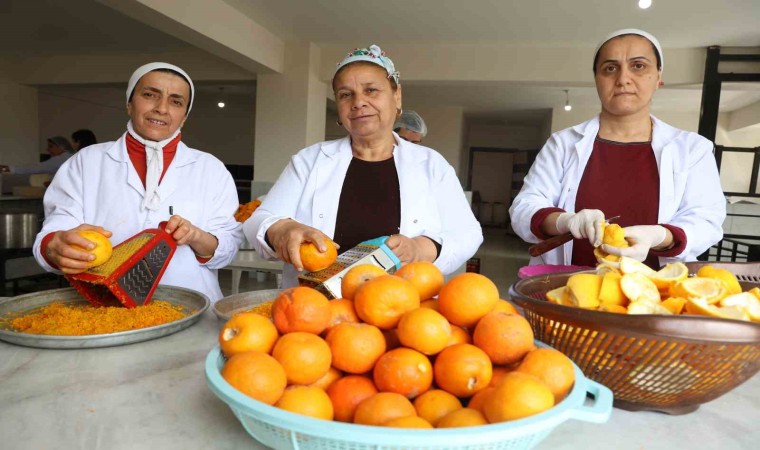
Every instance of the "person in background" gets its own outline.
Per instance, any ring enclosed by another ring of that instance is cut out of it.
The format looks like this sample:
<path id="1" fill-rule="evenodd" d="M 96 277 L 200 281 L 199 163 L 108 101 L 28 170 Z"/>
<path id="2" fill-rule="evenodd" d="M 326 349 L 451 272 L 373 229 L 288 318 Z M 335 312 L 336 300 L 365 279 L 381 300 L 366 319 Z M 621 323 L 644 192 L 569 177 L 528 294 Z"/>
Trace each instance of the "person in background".
<path id="1" fill-rule="evenodd" d="M 673 261 L 691 261 L 723 238 L 722 226 L 726 213 L 726 202 L 722 191 L 712 142 L 694 133 L 674 128 L 651 115 L 651 100 L 661 83 L 664 60 L 661 45 L 654 36 L 642 30 L 625 29 L 612 32 L 598 45 L 593 62 L 594 79 L 602 107 L 599 115 L 583 123 L 553 134 L 538 155 L 510 209 L 511 223 L 518 235 L 528 242 L 537 242 L 552 236 L 571 232 L 575 240 L 532 260 L 530 264 L 544 264 L 594 266 L 597 262 L 592 250 L 602 243 L 602 222 L 608 217 L 619 216 L 617 223 L 624 227 L 629 249 L 601 245 L 605 252 L 634 258 L 656 268 Z"/>
<path id="2" fill-rule="evenodd" d="M 400 137 L 408 141 L 416 144 L 420 144 L 426 135 L 428 130 L 424 121 L 420 115 L 413 111 L 403 111 L 394 124 L 394 130 L 398 135 Z"/>
<path id="3" fill-rule="evenodd" d="M 88 129 L 80 129 L 71 134 L 71 141 L 75 152 L 76 152 L 84 148 L 97 143 L 97 139 L 92 131 Z"/>
<path id="4" fill-rule="evenodd" d="M 27 165 L 11 166 L 4 165 L 0 167 L 0 173 L 23 174 L 55 174 L 60 167 L 72 156 L 74 150 L 69 142 L 65 137 L 59 136 L 55 136 L 47 139 L 47 152 L 51 157 L 44 161 Z"/>
<path id="5" fill-rule="evenodd" d="M 92 243 L 78 234 L 78 230 L 95 230 L 110 238 L 115 246 L 145 229 L 157 228 L 162 221 L 168 221 L 164 228 L 175 240 L 177 248 L 161 280 L 160 284 L 184 287 L 203 293 L 213 302 L 222 297 L 216 270 L 229 264 L 235 256 L 243 238 L 241 226 L 233 217 L 238 205 L 237 193 L 232 177 L 222 162 L 210 154 L 187 147 L 181 140 L 181 128 L 187 119 L 194 100 L 194 88 L 190 77 L 179 67 L 161 62 L 143 65 L 131 75 L 126 91 L 126 107 L 130 119 L 125 133 L 116 141 L 92 145 L 79 151 L 63 165 L 48 188 L 44 198 L 45 220 L 33 246 L 34 255 L 38 263 L 48 271 L 69 274 L 84 272 L 94 256 L 73 246 L 92 248 Z"/>
<path id="6" fill-rule="evenodd" d="M 352 51 L 338 64 L 332 80 L 340 124 L 348 131 L 348 136 L 338 140 L 319 143 L 299 151 L 291 160 L 261 204 L 243 226 L 245 234 L 259 255 L 267 259 L 281 259 L 286 263 L 282 283 L 285 288 L 297 285 L 297 274 L 303 268 L 298 250 L 303 242 L 313 242 L 323 253 L 326 249 L 325 241 L 332 239 L 345 251 L 364 241 L 383 236 L 390 236 L 385 243 L 403 262 L 432 261 L 445 274 L 453 272 L 475 253 L 483 239 L 481 229 L 470 208 L 453 167 L 435 150 L 405 141 L 393 132 L 393 125 L 402 111 L 402 87 L 393 63 L 377 45 Z"/>

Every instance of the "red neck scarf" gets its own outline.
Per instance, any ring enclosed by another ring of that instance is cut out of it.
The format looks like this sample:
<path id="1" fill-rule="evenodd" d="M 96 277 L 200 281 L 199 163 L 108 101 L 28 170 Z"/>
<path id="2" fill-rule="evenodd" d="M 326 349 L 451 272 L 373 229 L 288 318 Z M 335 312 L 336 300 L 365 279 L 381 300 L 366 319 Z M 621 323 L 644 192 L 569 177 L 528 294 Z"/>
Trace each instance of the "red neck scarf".
<path id="1" fill-rule="evenodd" d="M 146 183 L 147 166 L 146 159 L 146 154 L 145 145 L 136 140 L 130 133 L 126 133 L 126 144 L 129 157 L 132 164 L 141 180 L 144 187 Z M 178 144 L 181 140 L 181 132 L 171 141 L 167 145 L 163 147 L 163 168 L 161 177 L 161 181 L 176 154 Z"/>

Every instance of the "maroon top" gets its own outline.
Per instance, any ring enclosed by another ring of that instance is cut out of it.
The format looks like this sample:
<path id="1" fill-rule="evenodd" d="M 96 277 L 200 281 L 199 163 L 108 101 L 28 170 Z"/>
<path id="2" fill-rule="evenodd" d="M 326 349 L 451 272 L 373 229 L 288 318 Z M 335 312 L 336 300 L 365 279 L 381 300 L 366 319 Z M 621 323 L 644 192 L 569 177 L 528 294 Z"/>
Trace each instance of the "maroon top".
<path id="1" fill-rule="evenodd" d="M 614 222 L 623 227 L 637 225 L 657 225 L 659 206 L 659 173 L 655 156 L 650 142 L 636 143 L 620 143 L 597 138 L 578 187 L 575 210 L 590 209 L 599 209 L 608 217 L 621 216 Z M 670 225 L 662 225 L 670 230 L 674 238 L 674 246 L 666 251 L 651 251 L 644 263 L 654 268 L 659 268 L 658 256 L 675 256 L 682 252 L 686 244 L 686 236 L 681 228 Z M 593 246 L 585 239 L 575 239 L 573 246 L 572 265 L 595 266 L 597 261 L 593 254 Z M 532 231 L 539 237 L 545 238 L 539 227 L 549 213 L 562 210 L 558 208 L 545 208 L 538 211 L 531 220 Z"/>
<path id="2" fill-rule="evenodd" d="M 401 210 L 399 180 L 393 157 L 383 161 L 373 162 L 353 158 L 346 173 L 339 201 L 334 239 L 340 246 L 339 253 L 343 252 L 366 240 L 399 233 Z"/>

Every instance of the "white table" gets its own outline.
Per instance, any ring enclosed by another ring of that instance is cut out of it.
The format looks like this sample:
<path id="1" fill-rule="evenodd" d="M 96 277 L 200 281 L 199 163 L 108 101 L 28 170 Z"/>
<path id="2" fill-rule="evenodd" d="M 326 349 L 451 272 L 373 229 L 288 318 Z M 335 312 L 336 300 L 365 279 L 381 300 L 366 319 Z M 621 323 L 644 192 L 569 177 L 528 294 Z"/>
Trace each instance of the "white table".
<path id="1" fill-rule="evenodd" d="M 231 281 L 232 279 L 231 293 L 235 294 L 239 293 L 239 285 L 242 271 L 255 271 L 270 272 L 278 274 L 282 273 L 284 263 L 281 261 L 268 261 L 258 256 L 254 250 L 250 249 L 240 249 L 234 260 L 224 268 L 231 270 Z"/>
<path id="2" fill-rule="evenodd" d="M 222 323 L 208 310 L 198 323 L 188 329 L 160 339 L 125 346 L 85 350 L 47 350 L 22 347 L 0 342 L 0 448 L 10 450 L 55 449 L 108 450 L 197 449 L 230 450 L 244 449 L 261 450 L 266 448 L 247 435 L 230 409 L 209 391 L 204 376 L 204 358 L 216 342 Z M 586 449 L 647 450 L 695 449 L 702 450 L 753 450 L 759 448 L 760 438 L 758 399 L 760 395 L 760 376 L 756 376 L 735 390 L 687 415 L 673 416 L 650 412 L 631 412 L 615 409 L 609 422 L 600 425 L 571 419 L 557 427 L 535 450 L 568 450 Z"/>

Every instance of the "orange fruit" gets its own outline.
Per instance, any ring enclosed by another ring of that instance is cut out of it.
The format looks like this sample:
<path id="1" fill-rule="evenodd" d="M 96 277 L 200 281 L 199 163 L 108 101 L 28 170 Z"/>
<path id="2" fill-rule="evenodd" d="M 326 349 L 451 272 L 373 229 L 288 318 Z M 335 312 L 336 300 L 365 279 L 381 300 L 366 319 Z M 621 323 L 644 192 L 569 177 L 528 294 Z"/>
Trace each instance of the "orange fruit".
<path id="1" fill-rule="evenodd" d="M 458 397 L 469 397 L 488 386 L 492 377 L 492 363 L 484 351 L 471 344 L 456 344 L 445 349 L 437 355 L 434 365 L 434 378 L 437 386 Z"/>
<path id="2" fill-rule="evenodd" d="M 667 293 L 673 285 L 687 278 L 689 273 L 689 270 L 686 265 L 680 262 L 670 263 L 658 271 L 654 274 L 650 275 L 650 277 L 657 287 L 659 291 Z"/>
<path id="3" fill-rule="evenodd" d="M 485 401 L 491 394 L 495 389 L 495 385 L 489 385 L 489 386 L 479 391 L 472 396 L 467 404 L 467 407 L 473 409 L 483 412 L 483 405 Z"/>
<path id="4" fill-rule="evenodd" d="M 455 325 L 451 325 L 451 334 L 448 342 L 447 347 L 457 344 L 472 344 L 472 339 L 470 335 L 467 331 L 462 328 Z"/>
<path id="5" fill-rule="evenodd" d="M 669 293 L 671 297 L 679 297 L 687 299 L 702 298 L 709 304 L 715 304 L 728 295 L 728 290 L 725 284 L 722 280 L 716 278 L 698 277 L 690 277 L 672 286 Z"/>
<path id="6" fill-rule="evenodd" d="M 325 239 L 324 241 L 327 248 L 324 253 L 320 252 L 316 245 L 310 242 L 302 243 L 299 251 L 302 264 L 304 269 L 309 272 L 316 272 L 325 269 L 334 263 L 337 258 L 337 251 L 332 241 Z"/>
<path id="7" fill-rule="evenodd" d="M 528 353 L 516 369 L 516 371 L 526 373 L 534 376 L 543 382 L 551 391 L 554 396 L 554 400 L 555 404 L 560 402 L 569 393 L 573 386 L 575 379 L 575 373 L 573 365 L 570 359 L 562 353 L 554 349 L 548 348 L 538 348 Z"/>
<path id="8" fill-rule="evenodd" d="M 314 334 L 303 332 L 294 332 L 286 334 L 279 338 L 272 351 L 272 355 L 284 368 L 287 376 L 288 384 L 295 384 L 308 385 L 316 382 L 328 372 L 331 366 L 331 351 L 327 343 L 320 337 Z"/>
<path id="9" fill-rule="evenodd" d="M 250 351 L 258 351 L 266 353 L 270 353 L 275 344 L 279 335 L 275 326 L 270 320 L 258 314 L 249 312 L 242 312 L 235 315 L 226 322 L 219 334 L 218 338 L 221 349 L 225 356 L 229 357 L 235 354 Z"/>
<path id="10" fill-rule="evenodd" d="M 505 375 L 517 369 L 518 364 L 513 364 L 511 365 L 502 365 L 500 366 L 494 365 L 492 371 L 492 378 L 489 384 L 490 387 L 495 387 L 499 385 Z"/>
<path id="11" fill-rule="evenodd" d="M 355 375 L 348 375 L 332 383 L 326 391 L 333 405 L 334 411 L 334 419 L 338 421 L 352 423 L 356 409 L 361 402 L 379 392 L 378 391 L 371 379 L 365 376 Z"/>
<path id="12" fill-rule="evenodd" d="M 428 299 L 420 302 L 420 307 L 427 308 L 434 310 L 438 312 L 439 311 L 437 299 L 433 298 L 432 299 Z"/>
<path id="13" fill-rule="evenodd" d="M 449 280 L 442 288 L 438 296 L 439 311 L 453 324 L 463 327 L 470 327 L 475 325 L 479 319 L 491 311 L 500 299 L 498 289 L 494 283 L 485 276 L 474 273 L 463 273 Z"/>
<path id="14" fill-rule="evenodd" d="M 670 297 L 662 301 L 661 306 L 667 309 L 672 313 L 678 315 L 676 314 L 681 314 L 687 301 L 687 300 L 683 298 L 674 297 Z"/>
<path id="15" fill-rule="evenodd" d="M 697 273 L 697 277 L 703 277 L 717 279 L 723 282 L 729 294 L 737 294 L 742 292 L 742 288 L 736 276 L 728 270 L 720 268 L 716 268 L 710 265 L 707 265 L 700 268 Z"/>
<path id="16" fill-rule="evenodd" d="M 398 337 L 401 343 L 405 346 L 416 350 L 427 355 L 432 355 L 437 353 L 447 347 L 451 334 L 451 326 L 447 319 L 437 312 L 428 308 L 419 308 L 406 312 L 400 319 L 397 329 Z"/>
<path id="17" fill-rule="evenodd" d="M 356 290 L 364 283 L 372 279 L 380 276 L 387 275 L 387 272 L 381 267 L 371 264 L 363 264 L 351 268 L 344 276 L 341 281 L 341 296 L 345 299 L 353 300 Z"/>
<path id="18" fill-rule="evenodd" d="M 316 387 L 308 386 L 293 385 L 287 388 L 275 405 L 280 408 L 291 412 L 324 420 L 333 420 L 334 414 L 333 407 L 329 397 L 322 389 Z"/>
<path id="19" fill-rule="evenodd" d="M 344 322 L 352 322 L 357 323 L 359 320 L 356 314 L 353 303 L 352 301 L 344 298 L 329 301 L 330 313 L 330 319 L 328 323 L 328 330 L 339 323 Z"/>
<path id="20" fill-rule="evenodd" d="M 315 382 L 309 385 L 317 387 L 326 391 L 332 383 L 344 376 L 343 373 L 334 367 L 330 367 L 328 371 L 319 379 Z"/>
<path id="21" fill-rule="evenodd" d="M 321 293 L 309 287 L 295 287 L 284 290 L 274 301 L 272 308 L 272 315 L 274 323 L 279 332 L 283 334 L 298 331 L 319 334 L 327 328 L 330 320 L 330 307 L 328 299 Z"/>
<path id="22" fill-rule="evenodd" d="M 434 428 L 428 421 L 423 418 L 416 416 L 406 416 L 408 417 L 403 417 L 392 419 L 384 423 L 383 426 L 387 427 L 406 428 L 430 429 Z"/>
<path id="23" fill-rule="evenodd" d="M 484 414 L 490 423 L 495 423 L 523 418 L 534 415 L 549 409 L 554 405 L 554 396 L 549 388 L 537 378 L 528 374 L 516 371 L 506 375 L 500 384 L 485 401 L 483 405 Z"/>
<path id="24" fill-rule="evenodd" d="M 433 379 L 433 370 L 429 359 L 420 352 L 405 347 L 401 347 L 383 354 L 376 363 L 373 370 L 373 381 L 380 392 L 395 392 L 412 399 L 426 391 L 431 387 Z"/>
<path id="25" fill-rule="evenodd" d="M 414 399 L 413 404 L 419 417 L 423 418 L 434 426 L 437 426 L 438 421 L 444 416 L 452 411 L 462 408 L 462 405 L 457 397 L 441 389 L 432 389 L 425 392 Z"/>
<path id="26" fill-rule="evenodd" d="M 381 425 L 393 419 L 411 416 L 416 416 L 416 410 L 410 401 L 404 396 L 400 394 L 389 392 L 380 392 L 360 402 L 354 414 L 354 423 L 366 425 Z"/>
<path id="27" fill-rule="evenodd" d="M 385 338 L 386 344 L 386 351 L 389 351 L 399 347 L 402 345 L 399 339 L 398 331 L 395 327 L 394 329 L 386 330 L 382 331 Z"/>
<path id="28" fill-rule="evenodd" d="M 519 314 L 516 308 L 509 302 L 501 298 L 495 305 L 491 312 L 503 312 L 513 314 Z"/>
<path id="29" fill-rule="evenodd" d="M 372 369 L 378 359 L 386 351 L 386 342 L 382 332 L 375 326 L 362 323 L 343 322 L 330 329 L 325 339 L 332 353 L 332 363 L 334 367 L 347 373 L 358 374 L 366 373 Z"/>
<path id="30" fill-rule="evenodd" d="M 91 250 L 75 245 L 71 246 L 78 250 L 90 253 L 94 255 L 96 258 L 88 263 L 88 267 L 95 267 L 103 264 L 109 260 L 113 251 L 111 242 L 105 235 L 93 230 L 81 230 L 76 233 L 95 244 L 95 247 Z"/>
<path id="31" fill-rule="evenodd" d="M 439 292 L 444 283 L 444 275 L 437 266 L 431 262 L 426 262 L 421 261 L 417 262 L 412 262 L 405 265 L 395 272 L 395 275 L 409 280 L 417 289 L 421 299 L 429 299 L 435 297 Z"/>
<path id="32" fill-rule="evenodd" d="M 272 405 L 276 403 L 282 395 L 287 384 L 286 372 L 277 360 L 263 352 L 252 351 L 233 355 L 228 359 L 221 372 L 224 379 L 237 390 L 250 397 L 267 404 Z"/>
<path id="33" fill-rule="evenodd" d="M 463 408 L 451 412 L 442 418 L 438 423 L 437 428 L 447 428 L 464 427 L 485 425 L 489 423 L 481 411 L 468 407 L 467 408 Z"/>
<path id="34" fill-rule="evenodd" d="M 365 322 L 386 330 L 396 327 L 401 317 L 406 312 L 418 308 L 420 304 L 420 298 L 417 290 L 412 283 L 400 277 L 392 275 L 384 275 L 372 279 L 362 284 L 355 293 L 354 304 L 358 317 Z"/>
<path id="35" fill-rule="evenodd" d="M 511 364 L 519 361 L 530 351 L 534 348 L 534 334 L 528 321 L 523 317 L 515 314 L 501 313 L 489 313 L 478 322 L 473 333 L 473 343 L 487 354 L 494 364 Z"/>

